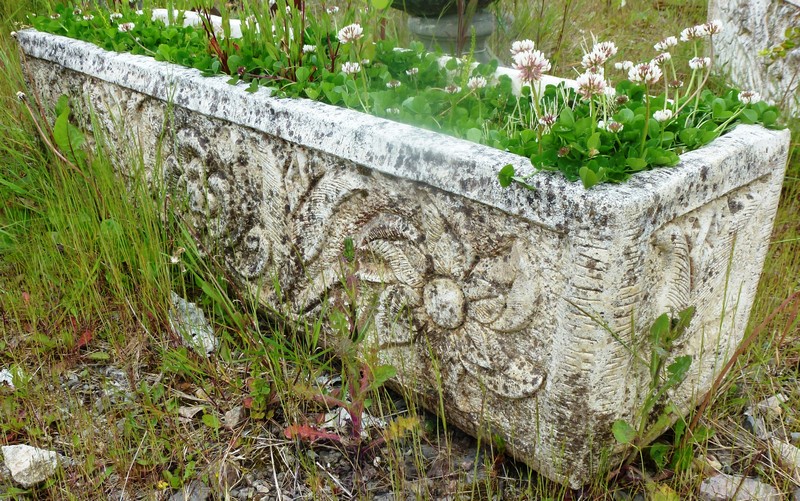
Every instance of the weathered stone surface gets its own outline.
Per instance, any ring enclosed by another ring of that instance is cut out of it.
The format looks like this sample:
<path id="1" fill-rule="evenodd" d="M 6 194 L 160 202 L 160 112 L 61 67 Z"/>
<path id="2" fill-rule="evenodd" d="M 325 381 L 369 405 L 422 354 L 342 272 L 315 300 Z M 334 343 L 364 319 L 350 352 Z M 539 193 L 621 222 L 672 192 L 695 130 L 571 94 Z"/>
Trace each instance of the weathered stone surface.
<path id="1" fill-rule="evenodd" d="M 442 402 L 450 422 L 472 433 L 500 433 L 513 454 L 551 478 L 579 485 L 590 479 L 602 450 L 614 447 L 611 425 L 615 419 L 633 419 L 649 387 L 649 373 L 618 340 L 639 340 L 658 314 L 694 305 L 698 311 L 686 334 L 676 342 L 672 356 L 693 355 L 689 378 L 669 396 L 684 411 L 705 393 L 742 336 L 765 255 L 785 165 L 789 134 L 745 125 L 703 149 L 683 155 L 681 166 L 638 174 L 627 184 L 586 190 L 556 174 L 540 173 L 531 180 L 538 190 L 500 189 L 495 173 L 509 162 L 522 172 L 532 169 L 527 159 L 449 137 L 315 102 L 272 98 L 265 92 L 250 93 L 219 78 L 200 78 L 197 72 L 138 56 L 111 54 L 85 43 L 28 30 L 18 34 L 30 71 L 29 79 L 43 102 L 52 103 L 64 92 L 96 113 L 96 123 L 114 144 L 137 144 L 152 179 L 164 178 L 175 199 L 186 201 L 185 217 L 244 285 L 260 292 L 262 301 L 297 315 L 322 312 L 345 301 L 341 278 L 348 270 L 358 278 L 360 310 L 374 319 L 365 349 L 376 349 L 381 360 L 399 368 L 395 384 L 411 389 L 421 402 L 435 411 Z M 349 237 L 355 245 L 356 261 L 347 266 L 342 259 L 343 241 Z M 115 160 L 123 173 L 130 167 L 122 148 Z M 281 282 L 281 304 L 269 284 Z"/>
<path id="2" fill-rule="evenodd" d="M 55 474 L 58 463 L 58 456 L 56 452 L 36 448 L 28 445 L 21 444 L 19 445 L 4 446 L 1 448 L 5 466 L 9 469 L 13 480 L 22 487 L 29 488 L 45 480 Z"/>
<path id="3" fill-rule="evenodd" d="M 709 18 L 722 20 L 726 27 L 722 33 L 714 37 L 714 47 L 718 63 L 725 72 L 729 73 L 733 81 L 744 90 L 755 90 L 765 98 L 781 103 L 796 116 L 800 116 L 800 46 L 787 52 L 787 58 L 774 61 L 758 55 L 761 50 L 769 48 L 784 41 L 785 29 L 791 26 L 800 26 L 800 0 L 709 0 Z"/>
<path id="4" fill-rule="evenodd" d="M 745 477 L 734 475 L 719 474 L 703 481 L 699 488 L 700 498 L 706 501 L 779 501 L 781 498 L 780 492 L 772 486 L 761 482 L 754 478 Z"/>

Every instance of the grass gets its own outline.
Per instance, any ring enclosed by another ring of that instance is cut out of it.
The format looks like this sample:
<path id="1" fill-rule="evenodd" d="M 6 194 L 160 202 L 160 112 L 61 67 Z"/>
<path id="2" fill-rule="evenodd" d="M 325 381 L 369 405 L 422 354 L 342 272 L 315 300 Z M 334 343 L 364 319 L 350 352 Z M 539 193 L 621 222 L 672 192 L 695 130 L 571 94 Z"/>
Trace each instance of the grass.
<path id="1" fill-rule="evenodd" d="M 319 340 L 325 318 L 312 318 L 300 325 L 259 311 L 245 294 L 234 287 L 210 249 L 198 247 L 189 229 L 168 207 L 158 179 L 145 180 L 134 150 L 129 156 L 131 174 L 123 179 L 110 167 L 102 137 L 89 137 L 85 157 L 59 159 L 36 128 L 46 130 L 53 117 L 41 117 L 34 102 L 30 111 L 17 100 L 16 91 L 25 88 L 14 42 L 7 35 L 24 10 L 42 10 L 46 1 L 0 5 L 0 129 L 0 367 L 16 373 L 14 390 L 0 385 L 0 444 L 25 443 L 54 450 L 71 459 L 54 478 L 30 490 L 17 489 L 7 480 L 0 482 L 0 497 L 46 499 L 121 499 L 124 492 L 150 499 L 167 499 L 172 492 L 200 479 L 221 498 L 233 492 L 256 492 L 263 486 L 321 499 L 368 497 L 376 492 L 413 493 L 419 500 L 442 496 L 485 500 L 497 496 L 532 499 L 623 498 L 640 491 L 655 499 L 692 498 L 700 481 L 708 475 L 708 457 L 717 457 L 733 472 L 752 474 L 788 493 L 795 485 L 791 473 L 770 457 L 768 444 L 743 430 L 744 409 L 778 393 L 786 396 L 781 418 L 765 424 L 778 434 L 800 433 L 800 393 L 797 389 L 800 349 L 796 302 L 780 306 L 797 290 L 800 255 L 800 127 L 794 126 L 793 149 L 773 236 L 751 318 L 750 332 L 772 317 L 738 359 L 698 421 L 715 432 L 692 447 L 692 467 L 677 475 L 656 471 L 648 461 L 636 462 L 614 478 L 598 477 L 582 493 L 554 484 L 504 456 L 502 445 L 486 438 L 477 442 L 414 406 L 409 395 L 392 393 L 380 386 L 371 392 L 371 415 L 401 424 L 381 436 L 388 441 L 377 457 L 357 457 L 359 448 L 308 447 L 286 439 L 283 429 L 330 410 L 315 399 L 321 386 L 336 391 L 335 377 L 359 365 L 340 363 L 352 346 L 323 350 Z M 531 10 L 541 14 L 530 20 L 527 3 L 502 0 L 498 8 L 505 22 L 492 42 L 494 52 L 505 55 L 512 39 L 531 38 L 554 58 L 555 73 L 568 77 L 590 39 L 613 39 L 633 60 L 650 58 L 652 43 L 704 18 L 704 2 L 695 0 L 633 1 L 620 11 L 601 0 L 536 1 Z M 170 327 L 169 308 L 171 290 L 201 305 L 222 341 L 218 356 L 205 358 L 186 348 Z M 237 407 L 245 407 L 245 419 L 235 423 Z"/>

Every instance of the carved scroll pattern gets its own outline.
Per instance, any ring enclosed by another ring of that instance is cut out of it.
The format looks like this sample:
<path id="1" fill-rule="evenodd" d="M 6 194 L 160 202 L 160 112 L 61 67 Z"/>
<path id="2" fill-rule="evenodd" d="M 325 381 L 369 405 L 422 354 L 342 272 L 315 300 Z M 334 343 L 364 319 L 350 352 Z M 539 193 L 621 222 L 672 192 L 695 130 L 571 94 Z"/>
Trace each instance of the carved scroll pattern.
<path id="1" fill-rule="evenodd" d="M 728 289 L 728 298 L 725 315 L 730 316 L 736 306 L 736 298 L 742 282 L 752 277 L 747 272 L 754 264 L 740 261 L 737 256 L 755 255 L 752 245 L 762 241 L 758 234 L 766 223 L 755 217 L 769 212 L 761 208 L 763 201 L 758 188 L 748 185 L 666 224 L 651 236 L 651 244 L 655 247 L 654 262 L 649 266 L 654 275 L 660 273 L 659 277 L 653 277 L 650 283 L 663 284 L 653 295 L 654 313 L 682 310 L 690 306 L 702 305 L 696 313 L 694 327 L 699 328 L 706 324 L 714 332 L 718 331 L 723 306 L 721 301 L 711 301 L 713 297 L 723 298 L 722 290 Z"/>
<path id="2" fill-rule="evenodd" d="M 541 231 L 498 211 L 459 201 L 443 194 L 375 174 L 363 176 L 344 166 L 328 166 L 323 170 L 289 173 L 287 183 L 303 180 L 304 194 L 291 204 L 297 248 L 302 256 L 302 265 L 312 279 L 310 285 L 299 284 L 295 299 L 300 310 L 308 309 L 323 297 L 335 295 L 341 279 L 341 245 L 345 237 L 353 238 L 358 255 L 357 275 L 361 283 L 378 295 L 374 304 L 375 343 L 383 353 L 414 351 L 417 371 L 424 371 L 431 344 L 441 359 L 443 373 L 468 375 L 502 398 L 532 397 L 544 383 L 549 318 L 542 293 L 547 265 L 558 258 L 553 239 L 543 238 L 538 249 L 531 245 L 530 234 Z M 286 192 L 298 192 L 296 184 Z"/>

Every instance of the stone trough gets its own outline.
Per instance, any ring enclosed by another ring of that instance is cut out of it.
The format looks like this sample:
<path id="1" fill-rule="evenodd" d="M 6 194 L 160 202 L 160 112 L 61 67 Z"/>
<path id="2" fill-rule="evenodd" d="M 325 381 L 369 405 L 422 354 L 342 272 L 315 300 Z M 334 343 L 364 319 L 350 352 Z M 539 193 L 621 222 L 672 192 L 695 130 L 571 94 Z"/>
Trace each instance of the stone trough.
<path id="1" fill-rule="evenodd" d="M 186 217 L 208 244 L 215 244 L 235 278 L 267 303 L 300 315 L 315 313 L 341 293 L 343 241 L 353 239 L 361 296 L 374 313 L 366 344 L 399 370 L 393 385 L 404 387 L 429 409 L 443 408 L 449 422 L 475 435 L 499 434 L 512 454 L 551 479 L 579 486 L 592 479 L 605 453 L 619 453 L 610 429 L 616 419 L 633 421 L 649 388 L 649 372 L 619 340 L 640 339 L 658 315 L 694 306 L 698 313 L 669 356 L 692 355 L 689 377 L 668 396 L 685 413 L 703 396 L 743 336 L 767 249 L 787 156 L 790 133 L 744 125 L 700 150 L 682 155 L 680 166 L 636 174 L 627 184 L 599 186 L 588 191 L 558 174 L 539 173 L 531 181 L 537 190 L 499 187 L 496 173 L 509 162 L 520 172 L 532 169 L 528 159 L 461 140 L 312 101 L 271 98 L 265 90 L 251 94 L 221 78 L 202 78 L 199 72 L 140 56 L 112 53 L 83 42 L 25 29 L 18 34 L 32 90 L 50 106 L 64 93 L 96 113 L 95 127 L 120 149 L 115 163 L 123 173 L 130 169 L 130 144 L 140 149 L 151 176 L 163 175 L 174 198 L 186 200 Z M 271 284 L 281 283 L 280 305 Z"/>

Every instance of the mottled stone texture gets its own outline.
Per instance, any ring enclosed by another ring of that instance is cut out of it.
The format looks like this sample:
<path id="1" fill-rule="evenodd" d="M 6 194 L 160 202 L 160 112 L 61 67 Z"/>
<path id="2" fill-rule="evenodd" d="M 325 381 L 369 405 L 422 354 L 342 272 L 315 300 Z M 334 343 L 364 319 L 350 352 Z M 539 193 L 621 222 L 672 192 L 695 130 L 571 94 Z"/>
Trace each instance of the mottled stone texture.
<path id="1" fill-rule="evenodd" d="M 800 26 L 800 0 L 709 0 L 709 19 L 721 19 L 725 25 L 724 31 L 714 37 L 714 47 L 718 63 L 724 72 L 729 73 L 734 83 L 742 89 L 758 91 L 765 98 L 781 103 L 795 116 L 800 116 L 800 47 L 787 52 L 787 58 L 774 61 L 758 55 L 759 51 L 769 48 L 784 41 L 785 29 L 791 26 Z"/>
<path id="2" fill-rule="evenodd" d="M 29 30 L 19 33 L 32 85 L 44 103 L 52 103 L 64 92 L 97 113 L 96 125 L 116 144 L 137 144 L 153 179 L 163 175 L 175 199 L 186 200 L 186 216 L 210 246 L 214 244 L 239 282 L 260 293 L 262 302 L 276 305 L 273 280 L 282 284 L 281 307 L 300 315 L 319 311 L 342 299 L 343 240 L 353 238 L 361 307 L 373 317 L 366 345 L 400 370 L 394 384 L 408 388 L 431 410 L 442 404 L 450 422 L 474 434 L 489 431 L 503 435 L 511 452 L 550 478 L 579 485 L 590 479 L 602 451 L 612 448 L 611 422 L 634 417 L 649 386 L 649 373 L 618 340 L 630 340 L 647 353 L 643 334 L 658 314 L 695 305 L 699 311 L 687 332 L 676 344 L 672 356 L 693 355 L 690 377 L 669 396 L 684 411 L 705 393 L 743 334 L 766 251 L 786 160 L 789 134 L 745 125 L 703 149 L 683 155 L 680 166 L 639 174 L 626 184 L 586 190 L 556 174 L 540 173 L 532 179 L 537 191 L 499 188 L 495 173 L 508 162 L 523 171 L 532 168 L 527 159 L 411 127 L 310 101 L 278 99 L 225 84 L 225 78 L 200 78 L 196 72 L 136 56 L 108 53 L 87 44 Z M 122 172 L 129 168 L 124 151 L 115 161 Z"/>

